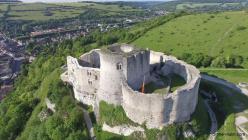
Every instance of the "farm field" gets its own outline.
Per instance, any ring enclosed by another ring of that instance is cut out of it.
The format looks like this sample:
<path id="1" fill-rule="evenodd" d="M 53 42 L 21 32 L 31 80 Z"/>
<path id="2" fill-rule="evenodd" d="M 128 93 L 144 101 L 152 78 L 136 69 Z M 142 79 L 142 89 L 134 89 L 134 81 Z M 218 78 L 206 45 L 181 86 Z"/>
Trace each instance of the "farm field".
<path id="1" fill-rule="evenodd" d="M 222 3 L 181 3 L 183 4 L 178 4 L 176 7 L 177 10 L 182 10 L 186 8 L 194 8 L 206 6 L 216 6 L 217 4 L 217 6 L 221 4 Z"/>
<path id="2" fill-rule="evenodd" d="M 10 9 L 8 12 L 8 19 L 11 20 L 26 20 L 41 21 L 53 19 L 59 19 L 72 18 L 84 13 L 86 10 L 90 9 L 94 9 L 100 11 L 105 15 L 109 15 L 118 14 L 121 12 L 126 12 L 126 11 L 130 12 L 135 11 L 141 11 L 138 9 L 132 9 L 134 8 L 128 6 L 124 6 L 120 7 L 119 5 L 110 5 L 95 3 L 85 3 L 81 2 L 79 3 L 48 3 L 22 3 L 10 4 Z M 2 8 L 7 10 L 7 4 L 3 5 L 0 5 L 0 17 L 3 12 Z"/>
<path id="3" fill-rule="evenodd" d="M 248 13 L 241 11 L 235 12 L 227 12 L 211 14 L 202 14 L 188 15 L 177 18 L 170 21 L 160 26 L 154 28 L 145 33 L 145 34 L 133 42 L 134 45 L 144 48 L 149 48 L 153 50 L 168 53 L 177 56 L 179 56 L 184 53 L 201 53 L 212 56 L 217 56 L 222 55 L 227 56 L 232 54 L 237 55 L 241 55 L 246 58 L 248 55 L 248 39 L 247 41 L 248 33 Z"/>
<path id="4" fill-rule="evenodd" d="M 2 17 L 4 13 L 7 9 L 7 5 L 5 4 L 0 4 L 0 17 Z"/>
<path id="5" fill-rule="evenodd" d="M 190 8 L 190 9 L 199 8 L 211 6 L 219 6 L 223 7 L 232 6 L 237 6 L 241 4 L 239 3 L 196 3 L 187 2 L 183 3 L 176 5 L 176 10 L 184 10 Z"/>
<path id="6" fill-rule="evenodd" d="M 216 76 L 222 79 L 224 79 L 233 83 L 237 84 L 241 82 L 248 82 L 248 69 L 212 69 L 204 68 L 206 69 L 201 69 L 199 70 L 203 73 L 207 73 L 207 74 Z"/>

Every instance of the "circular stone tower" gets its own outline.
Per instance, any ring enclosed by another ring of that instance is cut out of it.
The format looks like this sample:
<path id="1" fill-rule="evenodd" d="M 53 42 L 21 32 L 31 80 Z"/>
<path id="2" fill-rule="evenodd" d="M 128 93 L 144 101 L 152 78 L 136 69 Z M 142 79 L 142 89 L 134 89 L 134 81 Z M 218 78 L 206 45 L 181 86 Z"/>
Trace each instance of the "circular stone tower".
<path id="1" fill-rule="evenodd" d="M 115 104 L 117 105 L 121 105 L 122 100 L 121 85 L 121 78 L 123 71 L 123 60 L 121 56 L 122 55 L 119 55 L 117 50 L 114 50 L 110 48 L 105 48 L 99 52 L 100 56 L 101 63 L 100 80 L 100 86 L 98 92 L 98 98 L 99 100 L 103 100 L 109 103 Z"/>

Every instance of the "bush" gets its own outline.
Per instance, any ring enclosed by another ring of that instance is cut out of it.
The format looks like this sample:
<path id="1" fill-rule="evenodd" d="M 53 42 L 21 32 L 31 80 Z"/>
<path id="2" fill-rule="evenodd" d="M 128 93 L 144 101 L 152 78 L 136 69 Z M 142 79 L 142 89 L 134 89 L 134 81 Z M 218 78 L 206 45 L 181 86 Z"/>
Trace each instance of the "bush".
<path id="1" fill-rule="evenodd" d="M 102 123 L 106 122 L 107 124 L 112 126 L 126 124 L 128 124 L 137 125 L 129 119 L 126 115 L 125 112 L 121 106 L 115 106 L 111 104 L 107 104 L 106 102 L 102 101 L 101 101 L 99 105 L 100 119 L 101 123 Z"/>
<path id="2" fill-rule="evenodd" d="M 248 27 L 242 26 L 238 26 L 237 29 L 239 31 L 244 30 Z"/>
<path id="3" fill-rule="evenodd" d="M 188 63 L 193 65 L 197 67 L 209 67 L 213 58 L 207 55 L 205 55 L 201 53 L 192 54 L 186 53 L 184 53 L 178 58 L 185 61 Z"/>
<path id="4" fill-rule="evenodd" d="M 227 64 L 227 62 L 225 58 L 221 56 L 220 56 L 216 58 L 212 61 L 211 66 L 212 67 L 225 68 L 226 68 Z"/>
<path id="5" fill-rule="evenodd" d="M 243 57 L 241 56 L 235 55 L 231 55 L 226 58 L 227 60 L 227 67 L 232 67 L 233 68 L 237 67 L 241 67 L 241 66 L 243 62 Z"/>

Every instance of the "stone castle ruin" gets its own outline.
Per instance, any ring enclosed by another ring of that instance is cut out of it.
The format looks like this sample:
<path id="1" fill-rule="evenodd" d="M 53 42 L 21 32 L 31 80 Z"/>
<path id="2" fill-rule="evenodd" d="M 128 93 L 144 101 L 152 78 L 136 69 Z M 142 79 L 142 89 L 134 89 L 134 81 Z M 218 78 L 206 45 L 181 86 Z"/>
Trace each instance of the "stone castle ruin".
<path id="1" fill-rule="evenodd" d="M 148 128 L 159 128 L 166 125 L 179 122 L 183 122 L 189 120 L 196 107 L 198 100 L 198 91 L 200 80 L 200 72 L 195 67 L 175 58 L 175 57 L 165 55 L 162 53 L 146 50 L 139 49 L 127 44 L 115 44 L 105 48 L 93 50 L 83 55 L 78 59 L 68 56 L 67 59 L 67 71 L 61 75 L 62 80 L 67 82 L 73 86 L 75 98 L 84 104 L 91 105 L 95 108 L 97 108 L 100 101 L 104 101 L 110 104 L 118 105 L 122 106 L 128 118 L 139 124 L 145 123 Z M 172 92 L 169 90 L 164 90 L 164 93 L 144 93 L 140 91 L 143 84 L 147 84 L 153 82 L 157 84 L 163 84 L 159 78 L 159 76 L 167 76 L 171 74 L 178 74 L 184 79 L 186 83 Z"/>

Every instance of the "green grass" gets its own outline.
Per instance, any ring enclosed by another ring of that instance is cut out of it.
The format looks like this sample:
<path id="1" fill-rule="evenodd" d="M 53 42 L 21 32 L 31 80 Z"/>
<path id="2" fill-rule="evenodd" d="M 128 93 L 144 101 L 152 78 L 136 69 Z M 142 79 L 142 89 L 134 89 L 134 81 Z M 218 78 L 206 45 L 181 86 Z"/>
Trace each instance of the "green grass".
<path id="1" fill-rule="evenodd" d="M 217 6 L 221 4 L 222 3 L 181 3 L 183 4 L 178 4 L 176 7 L 177 10 L 183 10 L 187 8 L 196 8 L 206 6 Z"/>
<path id="2" fill-rule="evenodd" d="M 153 82 L 151 82 L 145 85 L 145 92 L 148 93 L 155 93 L 164 94 L 168 93 L 168 84 L 169 80 L 168 78 L 164 76 L 160 76 L 161 80 L 164 82 L 165 86 L 159 86 L 157 85 Z"/>
<path id="3" fill-rule="evenodd" d="M 236 133 L 235 118 L 237 114 L 237 113 L 241 113 L 247 109 L 248 107 L 248 97 L 233 90 L 229 88 L 215 83 L 210 83 L 202 80 L 200 88 L 207 90 L 205 91 L 214 91 L 216 94 L 218 99 L 218 103 L 213 103 L 211 106 L 213 109 L 216 115 L 218 123 L 218 131 L 217 140 L 222 139 L 231 140 L 235 140 L 240 138 L 236 135 Z"/>
<path id="4" fill-rule="evenodd" d="M 170 76 L 171 80 L 170 91 L 174 92 L 174 91 L 185 84 L 186 84 L 186 82 L 183 77 L 180 76 L 176 74 L 173 74 Z"/>
<path id="5" fill-rule="evenodd" d="M 237 134 L 236 130 L 235 121 L 235 114 L 233 113 L 234 114 L 230 114 L 226 119 L 223 126 L 217 131 L 221 134 L 218 134 L 217 139 L 218 140 L 218 139 L 233 140 L 239 140 L 239 137 L 235 134 Z M 227 134 L 230 133 L 230 135 Z"/>
<path id="6" fill-rule="evenodd" d="M 174 92 L 177 89 L 185 84 L 186 84 L 186 82 L 183 77 L 180 76 L 176 74 L 172 74 L 168 77 L 162 76 L 160 77 L 163 82 L 164 82 L 165 86 L 159 86 L 155 84 L 157 83 L 151 82 L 145 85 L 145 93 L 155 93 L 164 94 L 169 92 L 168 89 L 169 88 L 170 88 L 170 92 Z"/>
<path id="7" fill-rule="evenodd" d="M 4 13 L 7 9 L 7 4 L 0 4 L 0 17 L 2 17 Z"/>
<path id="8" fill-rule="evenodd" d="M 198 96 L 198 104 L 197 104 L 195 112 L 192 115 L 191 122 L 193 130 L 196 132 L 196 137 L 198 137 L 198 139 L 206 139 L 208 137 L 209 133 L 209 129 L 211 124 L 210 119 L 210 118 L 204 104 L 203 99 L 201 96 Z"/>
<path id="9" fill-rule="evenodd" d="M 6 11 L 7 9 L 7 4 L 0 4 L 0 11 Z"/>
<path id="10" fill-rule="evenodd" d="M 30 3 L 28 4 L 17 4 L 11 5 L 11 11 L 7 14 L 9 15 L 9 19 L 16 20 L 33 20 L 37 21 L 39 20 L 41 21 L 53 19 L 59 19 L 70 18 L 75 17 L 85 12 L 86 8 L 82 7 L 76 7 L 68 6 L 64 7 L 63 5 L 50 4 L 40 3 Z M 45 15 L 45 11 L 49 11 L 52 15 L 51 16 L 47 16 Z"/>
<path id="11" fill-rule="evenodd" d="M 248 70 L 236 69 L 238 70 L 233 69 L 227 70 L 229 69 L 201 69 L 199 70 L 203 73 L 207 73 L 207 74 L 216 76 L 222 79 L 224 79 L 230 82 L 237 84 L 241 82 L 248 82 Z"/>
<path id="12" fill-rule="evenodd" d="M 109 104 L 103 101 L 102 100 L 99 104 L 100 120 L 101 124 L 105 123 L 104 122 L 108 124 L 109 125 L 113 126 L 120 125 L 124 124 L 137 125 L 137 124 L 133 122 L 126 116 L 125 112 L 121 106 L 115 106 L 111 104 Z"/>
<path id="13" fill-rule="evenodd" d="M 187 2 L 183 2 L 185 3 L 181 3 L 177 5 L 176 6 L 176 10 L 183 10 L 187 9 L 191 8 L 189 9 L 200 8 L 204 7 L 219 6 L 224 7 L 233 6 L 237 6 L 241 4 L 239 3 L 223 3 L 225 4 L 219 3 L 201 3 Z"/>
<path id="14" fill-rule="evenodd" d="M 169 53 L 176 56 L 180 56 L 184 53 L 201 53 L 212 56 L 224 55 L 226 56 L 232 54 L 241 55 L 247 58 L 248 52 L 247 46 L 248 44 L 247 36 L 248 38 L 248 29 L 238 30 L 238 27 L 242 26 L 244 27 L 248 27 L 248 14 L 243 11 L 238 11 L 234 12 L 226 12 L 214 14 L 205 13 L 203 14 L 188 15 L 179 17 L 159 26 L 152 29 L 136 40 L 132 43 L 143 48 L 149 48 L 153 50 L 158 51 Z"/>
<path id="15" fill-rule="evenodd" d="M 58 7 L 60 7 L 55 5 L 43 3 L 21 3 L 19 4 L 11 4 L 11 10 L 15 11 L 18 10 L 45 10 L 47 8 Z"/>
<path id="16" fill-rule="evenodd" d="M 96 4 L 92 4 L 94 5 L 90 5 L 89 7 L 95 9 L 104 10 L 117 12 L 122 11 L 137 11 L 137 9 L 134 9 L 128 6 L 125 6 L 121 7 L 117 5 L 110 5 Z"/>
<path id="17" fill-rule="evenodd" d="M 203 100 L 200 96 L 199 98 L 198 105 L 197 104 L 196 110 L 193 114 L 189 124 L 189 122 L 188 122 L 180 124 L 168 125 L 170 126 L 165 127 L 161 130 L 157 129 L 146 129 L 145 127 L 145 133 L 146 137 L 144 138 L 141 134 L 137 133 L 132 134 L 132 135 L 127 137 L 103 131 L 102 130 L 102 125 L 100 124 L 95 124 L 94 127 L 97 139 L 107 140 L 111 139 L 130 140 L 143 140 L 141 139 L 150 140 L 156 140 L 160 138 L 164 135 L 165 135 L 167 139 L 174 140 L 181 138 L 183 134 L 181 133 L 185 130 L 189 129 L 189 128 L 193 130 L 198 139 L 203 140 L 207 138 L 209 133 L 210 121 L 208 114 L 204 106 Z M 122 108 L 116 107 L 115 107 L 104 102 L 100 102 L 100 120 L 103 121 L 103 120 L 108 123 L 107 124 L 111 123 L 115 125 L 122 124 L 130 124 L 129 119 L 126 117 L 124 112 Z M 143 124 L 142 127 L 144 127 Z"/>
<path id="18" fill-rule="evenodd" d="M 50 4 L 44 3 L 26 3 L 10 4 L 11 9 L 8 13 L 9 16 L 8 19 L 15 20 L 26 20 L 43 21 L 53 19 L 59 19 L 72 18 L 84 13 L 86 10 L 90 9 L 94 9 L 99 11 L 103 11 L 100 13 L 104 16 L 116 15 L 121 13 L 122 12 L 129 12 L 140 11 L 139 9 L 135 9 L 129 6 L 125 6 L 121 7 L 118 5 L 113 5 L 115 4 L 109 5 L 94 3 L 85 3 L 81 2 L 79 3 L 48 3 Z M 0 5 L 0 16 L 2 15 L 1 9 L 5 9 L 7 8 L 7 4 L 5 5 Z M 47 11 L 53 15 L 47 16 L 46 16 L 45 12 L 48 12 Z"/>

